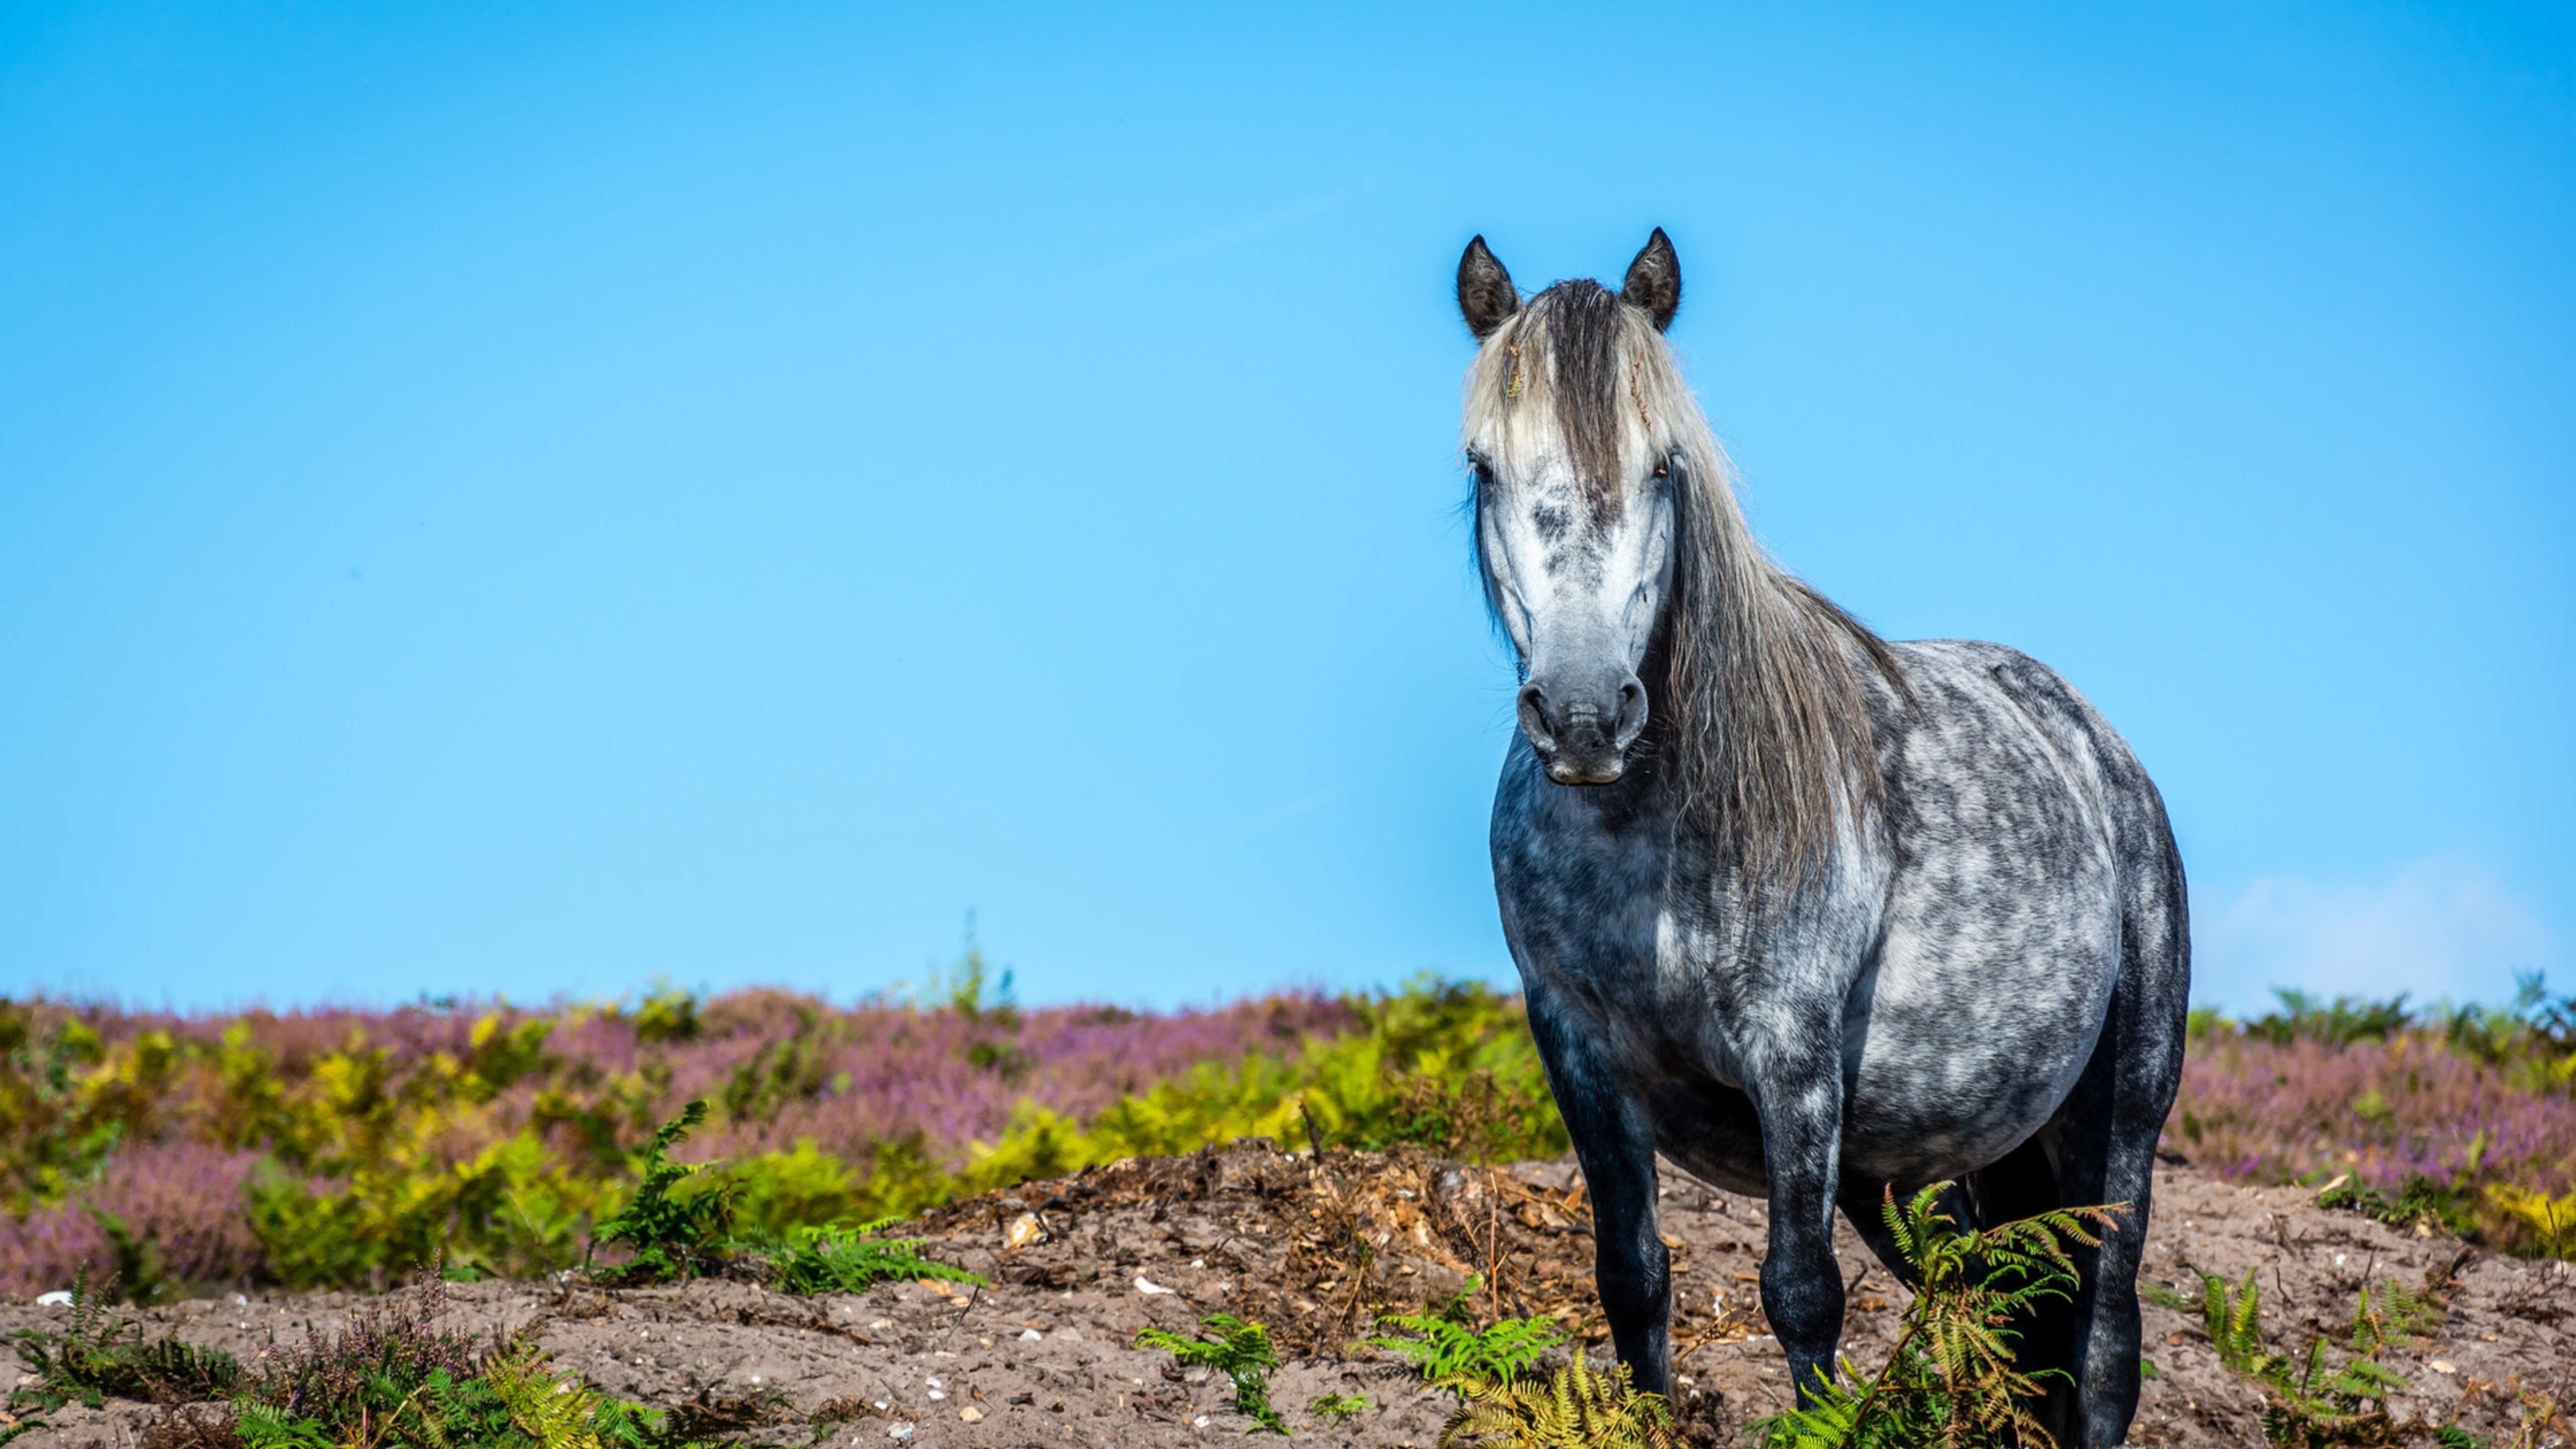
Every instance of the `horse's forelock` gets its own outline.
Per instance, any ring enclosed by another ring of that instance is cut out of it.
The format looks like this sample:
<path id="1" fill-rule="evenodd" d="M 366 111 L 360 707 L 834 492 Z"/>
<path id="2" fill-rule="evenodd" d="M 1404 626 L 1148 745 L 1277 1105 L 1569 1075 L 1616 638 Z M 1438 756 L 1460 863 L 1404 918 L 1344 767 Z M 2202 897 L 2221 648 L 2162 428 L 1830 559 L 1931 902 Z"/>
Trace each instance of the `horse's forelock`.
<path id="1" fill-rule="evenodd" d="M 1493 336 L 1471 377 L 1467 402 L 1471 432 L 1482 416 L 1506 413 L 1525 403 L 1548 405 L 1582 492 L 1596 510 L 1605 514 L 1617 507 L 1624 488 L 1620 450 L 1623 404 L 1634 389 L 1626 359 L 1636 341 L 1631 332 L 1653 335 L 1642 314 L 1595 281 L 1560 281 L 1534 297 Z"/>

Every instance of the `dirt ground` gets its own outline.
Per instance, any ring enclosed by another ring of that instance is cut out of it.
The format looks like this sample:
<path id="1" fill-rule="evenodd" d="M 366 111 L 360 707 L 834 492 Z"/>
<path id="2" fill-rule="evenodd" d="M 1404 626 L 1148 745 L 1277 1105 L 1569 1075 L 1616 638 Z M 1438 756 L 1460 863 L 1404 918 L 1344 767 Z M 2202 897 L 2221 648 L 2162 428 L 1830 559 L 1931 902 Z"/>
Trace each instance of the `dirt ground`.
<path id="1" fill-rule="evenodd" d="M 1432 1446 L 1450 1407 L 1381 1353 L 1352 1347 L 1379 1311 L 1416 1312 L 1479 1281 L 1476 1313 L 1549 1313 L 1606 1357 L 1590 1282 L 1589 1215 L 1570 1161 L 1481 1170 L 1414 1154 L 1284 1153 L 1259 1140 L 1185 1157 L 1122 1163 L 941 1209 L 924 1220 L 934 1254 L 992 1277 L 987 1289 L 911 1284 L 806 1300 L 727 1280 L 612 1292 L 573 1282 L 452 1286 L 452 1321 L 496 1332 L 531 1331 L 557 1361 L 619 1397 L 693 1409 L 702 1425 L 776 1444 L 975 1446 L 1195 1444 L 1246 1429 L 1224 1380 L 1172 1370 L 1168 1356 L 1130 1347 L 1142 1326 L 1182 1329 L 1219 1310 L 1269 1324 L 1287 1362 L 1272 1380 L 1272 1399 L 1301 1436 L 1359 1446 Z M 2529 1393 L 2576 1404 L 2576 1275 L 2570 1265 L 2498 1258 L 2426 1230 L 2409 1231 L 2314 1207 L 2305 1191 L 2230 1187 L 2182 1166 L 2160 1170 L 2146 1262 L 2155 1281 L 2196 1292 L 2187 1262 L 2236 1278 L 2256 1268 L 2266 1328 L 2278 1350 L 2342 1332 L 2364 1284 L 2434 1289 L 2447 1304 L 2443 1324 L 2410 1346 L 2380 1354 L 2409 1384 L 2393 1403 L 2403 1442 L 2431 1443 L 2432 1426 L 2452 1423 L 2511 1444 Z M 1744 1422 L 1787 1402 L 1786 1367 L 1757 1310 L 1765 1206 L 1665 1170 L 1661 1225 L 1675 1252 L 1677 1373 L 1695 1439 L 1736 1445 Z M 2221 1368 L 2195 1318 L 2151 1305 L 2144 1311 L 2151 1364 L 2132 1442 L 2199 1446 L 2260 1444 L 2261 1393 Z M 345 1320 L 355 1296 L 260 1294 L 193 1300 L 140 1314 L 146 1324 L 254 1361 L 267 1349 Z M 1843 1347 L 1865 1369 L 1882 1363 L 1905 1297 L 1845 1226 L 1838 1240 L 1851 1301 Z M 129 1449 L 156 1410 L 115 1402 L 101 1412 L 69 1407 L 17 1442 L 24 1449 Z M 1365 1395 L 1371 1407 L 1336 1426 L 1306 1407 L 1325 1393 Z M 59 1323 L 66 1309 L 0 1304 L 0 1332 Z"/>

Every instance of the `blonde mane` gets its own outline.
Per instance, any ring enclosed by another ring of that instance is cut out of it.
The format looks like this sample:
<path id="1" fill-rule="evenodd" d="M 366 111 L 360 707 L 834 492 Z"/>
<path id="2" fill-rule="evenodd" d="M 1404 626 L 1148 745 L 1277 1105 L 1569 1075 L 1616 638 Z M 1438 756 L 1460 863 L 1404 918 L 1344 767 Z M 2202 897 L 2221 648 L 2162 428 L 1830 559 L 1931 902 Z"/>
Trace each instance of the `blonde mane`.
<path id="1" fill-rule="evenodd" d="M 1792 887 L 1823 867 L 1846 815 L 1856 824 L 1883 796 L 1861 670 L 1873 667 L 1902 692 L 1903 675 L 1883 640 L 1767 557 L 1748 529 L 1734 493 L 1734 470 L 1682 376 L 1671 348 L 1644 312 L 1594 282 L 1560 282 L 1533 298 L 1486 339 L 1465 381 L 1466 432 L 1475 437 L 1524 408 L 1549 408 L 1595 514 L 1619 507 L 1629 477 L 1668 457 L 1675 473 L 1674 577 L 1659 630 L 1670 666 L 1660 689 L 1650 680 L 1650 707 L 1663 721 L 1661 758 L 1679 783 L 1686 822 L 1717 842 L 1721 859 L 1763 882 Z M 1640 436 L 1650 453 L 1622 458 L 1622 441 Z"/>

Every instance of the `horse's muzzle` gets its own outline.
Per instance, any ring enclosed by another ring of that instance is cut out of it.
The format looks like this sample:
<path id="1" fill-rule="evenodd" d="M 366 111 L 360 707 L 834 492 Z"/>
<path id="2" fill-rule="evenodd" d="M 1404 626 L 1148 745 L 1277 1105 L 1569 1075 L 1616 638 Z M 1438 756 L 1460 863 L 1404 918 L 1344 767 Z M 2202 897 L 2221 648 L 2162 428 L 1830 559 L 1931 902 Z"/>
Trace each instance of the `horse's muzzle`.
<path id="1" fill-rule="evenodd" d="M 1551 779 L 1560 785 L 1604 785 L 1618 781 L 1624 770 L 1624 752 L 1643 730 L 1648 710 L 1644 687 L 1632 673 L 1611 685 L 1575 689 L 1549 681 L 1533 680 L 1518 695 L 1518 721 Z"/>

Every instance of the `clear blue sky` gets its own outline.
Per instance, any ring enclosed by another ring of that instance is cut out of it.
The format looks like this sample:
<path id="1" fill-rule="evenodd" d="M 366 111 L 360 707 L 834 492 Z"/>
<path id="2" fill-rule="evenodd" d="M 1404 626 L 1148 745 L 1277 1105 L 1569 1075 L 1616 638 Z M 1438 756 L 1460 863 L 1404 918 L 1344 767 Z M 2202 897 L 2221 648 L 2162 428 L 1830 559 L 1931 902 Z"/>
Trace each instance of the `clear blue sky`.
<path id="1" fill-rule="evenodd" d="M 1470 347 L 1447 294 L 1458 249 L 1481 230 L 1525 284 L 1615 272 L 1657 223 L 1677 241 L 1689 290 L 1675 333 L 1775 553 L 1891 636 L 1988 636 L 2051 661 L 2121 726 L 2165 788 L 2193 874 L 2206 999 L 2253 1005 L 2266 985 L 2500 997 L 2517 969 L 2576 966 L 2576 26 L 2565 7 L 2175 6 L 1454 8 L 493 5 L 21 5 L 0 11 L 0 985 L 205 1005 L 778 981 L 854 996 L 955 954 L 968 913 L 1029 998 L 1174 1003 L 1289 983 L 1385 983 L 1422 969 L 1507 978 L 1482 839 L 1512 681 L 1478 607 L 1456 511 L 1455 392 Z"/>

